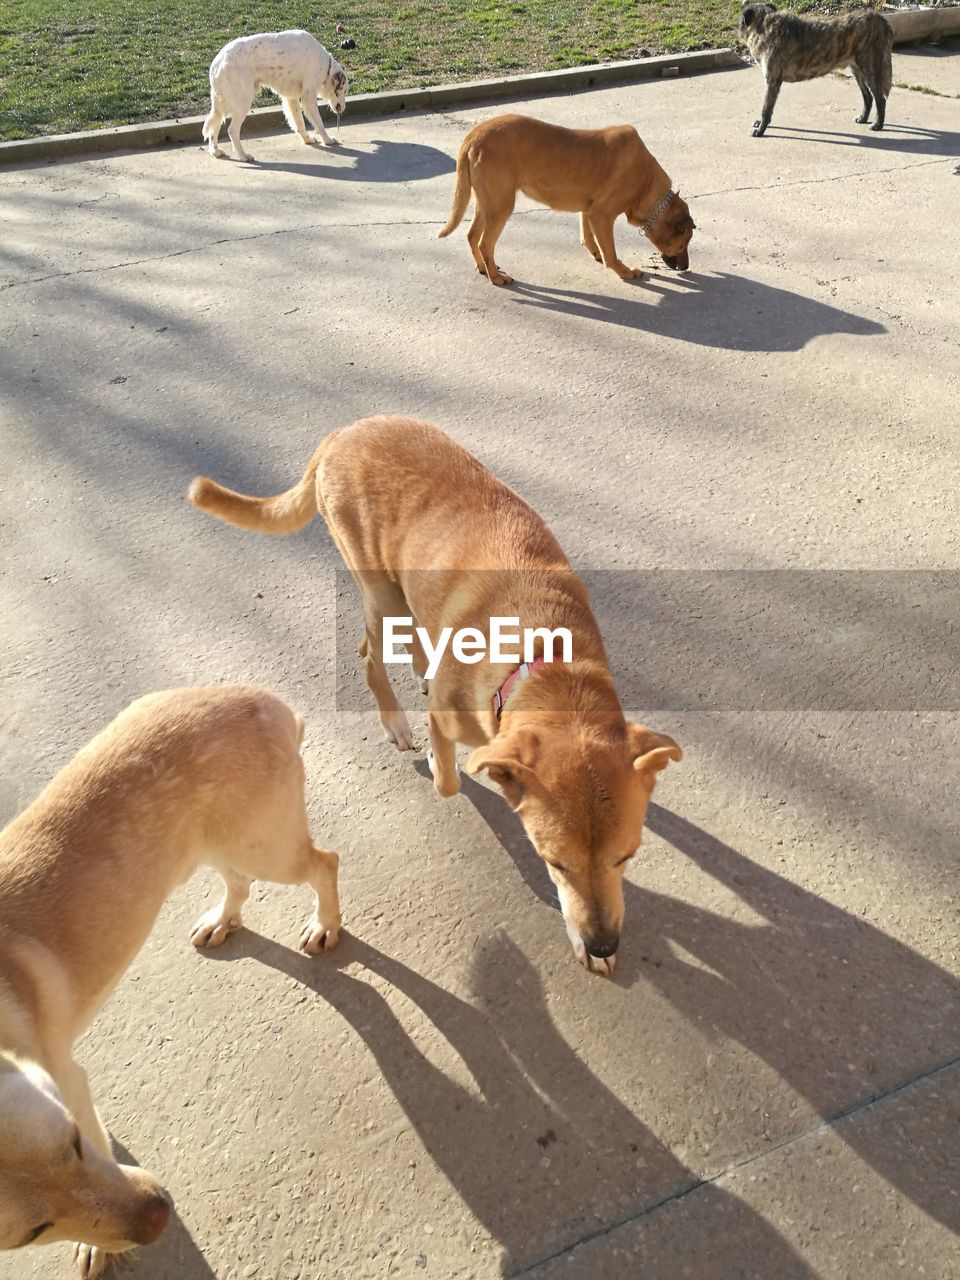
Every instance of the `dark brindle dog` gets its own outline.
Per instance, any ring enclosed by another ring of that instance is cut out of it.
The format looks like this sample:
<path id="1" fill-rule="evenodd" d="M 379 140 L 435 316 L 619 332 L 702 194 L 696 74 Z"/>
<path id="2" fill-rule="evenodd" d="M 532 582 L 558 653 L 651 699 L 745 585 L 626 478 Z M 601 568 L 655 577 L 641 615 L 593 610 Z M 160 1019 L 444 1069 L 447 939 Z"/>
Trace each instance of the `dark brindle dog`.
<path id="1" fill-rule="evenodd" d="M 752 134 L 756 137 L 762 136 L 770 122 L 782 82 L 794 82 L 818 77 L 848 65 L 863 95 L 863 113 L 855 119 L 866 124 L 875 98 L 878 116 L 871 130 L 883 129 L 886 102 L 892 86 L 892 29 L 878 12 L 870 10 L 833 19 L 803 18 L 791 13 L 777 13 L 773 4 L 746 4 L 741 13 L 739 30 L 764 73 L 767 88 L 760 119 L 754 123 Z"/>

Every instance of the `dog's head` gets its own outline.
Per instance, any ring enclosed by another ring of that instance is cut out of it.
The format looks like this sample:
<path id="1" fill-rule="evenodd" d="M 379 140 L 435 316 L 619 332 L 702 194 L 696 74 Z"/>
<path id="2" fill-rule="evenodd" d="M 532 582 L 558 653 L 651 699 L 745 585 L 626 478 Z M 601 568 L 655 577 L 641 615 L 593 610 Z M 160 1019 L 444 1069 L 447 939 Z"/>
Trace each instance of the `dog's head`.
<path id="1" fill-rule="evenodd" d="M 738 26 L 740 35 L 746 38 L 758 35 L 763 31 L 765 22 L 776 10 L 774 4 L 758 4 L 744 3 L 741 13 Z"/>
<path id="2" fill-rule="evenodd" d="M 622 881 L 626 866 L 637 851 L 648 804 L 658 774 L 670 760 L 679 761 L 683 754 L 673 739 L 637 724 L 611 723 L 608 728 L 585 727 L 575 732 L 557 719 L 545 718 L 542 723 L 525 722 L 519 728 L 502 730 L 495 739 L 472 754 L 466 767 L 469 773 L 485 771 L 500 788 L 517 813 L 538 855 L 547 863 L 574 950 L 585 967 L 604 973 L 612 972 L 621 931 L 624 908 Z"/>
<path id="3" fill-rule="evenodd" d="M 0 1055 L 0 1250 L 66 1240 L 83 1242 L 114 1253 L 152 1242 L 163 1232 L 170 1215 L 170 1201 L 162 1189 L 146 1171 L 132 1166 L 122 1166 L 100 1156 L 81 1136 L 77 1123 L 64 1104 L 52 1078 L 38 1066 Z"/>
<path id="4" fill-rule="evenodd" d="M 346 73 L 340 64 L 334 61 L 331 71 L 324 88 L 324 94 L 330 106 L 338 116 L 345 110 L 348 78 Z"/>
<path id="5" fill-rule="evenodd" d="M 628 211 L 627 216 L 632 225 L 640 226 L 644 233 L 659 251 L 666 266 L 674 270 L 685 271 L 689 268 L 688 247 L 696 226 L 690 214 L 688 205 L 677 193 L 649 226 L 645 225 L 645 219 L 640 210 Z"/>

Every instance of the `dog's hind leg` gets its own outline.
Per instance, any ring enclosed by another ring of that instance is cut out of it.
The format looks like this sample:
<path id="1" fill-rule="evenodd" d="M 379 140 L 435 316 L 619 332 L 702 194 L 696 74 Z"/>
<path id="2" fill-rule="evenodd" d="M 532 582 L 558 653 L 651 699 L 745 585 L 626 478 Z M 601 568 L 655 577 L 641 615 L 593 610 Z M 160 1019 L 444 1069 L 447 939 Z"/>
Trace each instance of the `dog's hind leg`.
<path id="1" fill-rule="evenodd" d="M 883 129 L 885 122 L 885 112 L 887 97 L 891 87 L 892 69 L 886 72 L 883 68 L 873 71 L 868 80 L 869 86 L 872 90 L 876 103 L 877 119 L 870 127 L 872 131 L 879 131 Z"/>
<path id="2" fill-rule="evenodd" d="M 364 608 L 366 646 L 360 646 L 365 678 L 377 704 L 380 721 L 386 738 L 400 750 L 414 750 L 415 746 L 409 722 L 394 693 L 383 659 L 383 620 L 385 616 L 400 617 L 410 616 L 410 611 L 402 591 L 382 574 L 370 572 L 353 572 L 360 589 Z"/>
<path id="3" fill-rule="evenodd" d="M 191 943 L 197 947 L 213 947 L 222 944 L 230 933 L 240 928 L 242 921 L 242 909 L 249 895 L 252 879 L 229 866 L 219 868 L 225 887 L 224 897 L 218 906 L 212 908 L 199 918 L 193 927 L 190 937 Z"/>
<path id="4" fill-rule="evenodd" d="M 486 268 L 479 248 L 479 244 L 484 228 L 484 219 L 479 204 L 475 201 L 473 218 L 467 233 L 468 243 L 474 258 L 479 273 L 486 276 Z"/>
<path id="5" fill-rule="evenodd" d="M 413 668 L 421 694 L 427 694 L 429 689 L 429 683 L 426 678 L 426 672 L 428 668 L 428 660 L 418 633 L 416 629 L 416 620 L 414 619 L 414 631 L 410 650 Z"/>
<path id="6" fill-rule="evenodd" d="M 860 89 L 863 100 L 863 112 L 854 119 L 856 123 L 867 123 L 873 104 L 874 99 L 864 75 L 856 63 L 851 63 L 851 71 Z M 878 100 L 878 115 L 880 110 L 880 105 Z"/>
<path id="7" fill-rule="evenodd" d="M 249 163 L 255 163 L 254 157 L 245 150 L 240 139 L 240 132 L 242 124 L 251 109 L 253 100 L 253 93 L 247 100 L 246 96 L 243 103 L 235 102 L 231 105 L 230 118 L 230 123 L 228 127 L 228 133 L 238 159 L 242 162 Z"/>
<path id="8" fill-rule="evenodd" d="M 302 99 L 303 108 L 315 131 L 314 145 L 334 146 L 339 144 L 338 140 L 327 133 L 323 122 L 318 103 L 316 90 L 311 90 Z"/>
<path id="9" fill-rule="evenodd" d="M 499 286 L 512 284 L 512 277 L 502 271 L 495 262 L 494 255 L 498 240 L 514 209 L 515 197 L 511 196 L 508 203 L 492 212 L 487 204 L 484 210 L 484 222 L 477 247 L 482 261 L 484 270 L 493 285 Z"/>
<path id="10" fill-rule="evenodd" d="M 225 154 L 219 146 L 219 136 L 226 117 L 221 99 L 217 93 L 212 94 L 211 109 L 203 125 L 202 135 L 206 141 L 209 154 L 216 158 L 223 158 Z"/>
<path id="11" fill-rule="evenodd" d="M 759 137 L 763 135 L 771 121 L 774 108 L 779 95 L 782 83 L 781 77 L 768 75 L 766 83 L 766 92 L 761 112 L 761 117 L 753 124 L 752 136 Z"/>
<path id="12" fill-rule="evenodd" d="M 512 283 L 512 277 L 501 271 L 495 263 L 494 256 L 497 242 L 514 209 L 516 192 L 498 185 L 496 172 L 489 173 L 482 160 L 478 160 L 471 165 L 471 179 L 475 204 L 475 215 L 468 234 L 468 240 L 478 266 L 487 276 L 494 285 L 500 286 Z M 475 231 L 478 219 L 480 223 L 479 229 Z"/>
<path id="13" fill-rule="evenodd" d="M 596 261 L 602 262 L 603 260 L 598 243 L 591 227 L 586 211 L 580 213 L 580 233 L 581 243 Z"/>
<path id="14" fill-rule="evenodd" d="M 875 91 L 875 96 L 877 112 L 877 119 L 870 127 L 872 131 L 880 131 L 884 128 L 885 120 L 886 99 L 877 91 Z"/>

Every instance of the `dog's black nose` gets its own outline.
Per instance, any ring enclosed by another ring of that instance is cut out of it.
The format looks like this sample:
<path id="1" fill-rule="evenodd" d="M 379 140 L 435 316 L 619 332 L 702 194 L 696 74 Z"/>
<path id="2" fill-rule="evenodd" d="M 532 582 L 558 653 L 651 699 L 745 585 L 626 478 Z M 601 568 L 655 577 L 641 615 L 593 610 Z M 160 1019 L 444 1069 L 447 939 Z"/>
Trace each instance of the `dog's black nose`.
<path id="1" fill-rule="evenodd" d="M 619 945 L 619 936 L 611 938 L 585 940 L 586 948 L 589 954 L 599 959 L 607 959 L 616 953 Z"/>

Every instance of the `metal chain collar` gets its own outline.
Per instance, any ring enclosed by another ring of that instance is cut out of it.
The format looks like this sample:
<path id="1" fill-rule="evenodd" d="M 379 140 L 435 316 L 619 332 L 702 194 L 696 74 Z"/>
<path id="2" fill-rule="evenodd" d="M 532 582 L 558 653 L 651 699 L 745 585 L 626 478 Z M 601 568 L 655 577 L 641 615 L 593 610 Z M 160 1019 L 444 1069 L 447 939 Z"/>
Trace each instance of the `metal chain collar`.
<path id="1" fill-rule="evenodd" d="M 679 194 L 671 188 L 663 198 L 662 198 L 653 211 L 644 221 L 640 226 L 641 233 L 647 233 L 657 220 L 672 200 Z"/>

